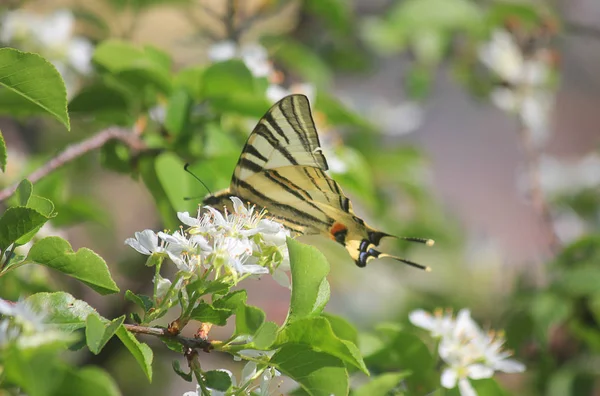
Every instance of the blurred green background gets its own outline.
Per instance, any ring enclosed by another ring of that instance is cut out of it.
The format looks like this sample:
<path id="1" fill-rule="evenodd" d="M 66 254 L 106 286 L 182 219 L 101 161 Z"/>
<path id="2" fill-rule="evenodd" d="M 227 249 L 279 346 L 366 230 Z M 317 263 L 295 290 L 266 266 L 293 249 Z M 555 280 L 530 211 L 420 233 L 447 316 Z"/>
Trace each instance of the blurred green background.
<path id="1" fill-rule="evenodd" d="M 484 328 L 505 328 L 509 345 L 528 368 L 525 374 L 499 377 L 509 395 L 600 395 L 600 238 L 597 231 L 600 223 L 600 3 L 594 0 L 544 1 L 390 0 L 171 0 L 2 1 L 1 44 L 39 53 L 54 63 L 67 83 L 72 132 L 50 119 L 16 113 L 2 103 L 0 125 L 9 149 L 8 171 L 0 177 L 4 186 L 19 180 L 70 143 L 78 142 L 111 125 L 138 126 L 149 149 L 141 155 L 118 143 L 109 143 L 101 150 L 76 160 L 36 185 L 36 192 L 54 200 L 59 214 L 47 232 L 65 234 L 75 248 L 91 247 L 105 258 L 122 290 L 141 292 L 150 288 L 151 273 L 142 273 L 143 261 L 122 242 L 136 231 L 176 226 L 175 211 L 193 211 L 199 199 L 184 202 L 184 196 L 202 197 L 206 191 L 181 170 L 185 161 L 214 190 L 226 187 L 247 135 L 272 102 L 289 92 L 309 95 L 331 173 L 352 199 L 356 212 L 373 225 L 391 234 L 435 238 L 433 249 L 386 241 L 383 248 L 434 268 L 429 274 L 380 259 L 365 269 L 356 268 L 341 246 L 317 237 L 301 237 L 323 249 L 331 264 L 332 299 L 327 310 L 345 317 L 366 333 L 385 323 L 406 323 L 411 308 L 470 308 Z M 191 389 L 170 372 L 174 354 L 158 345 L 154 384 L 148 385 L 133 361 L 116 343 L 97 356 L 77 354 L 80 363 L 101 365 L 114 375 L 124 394 L 179 394 Z M 101 299 L 89 290 L 39 268 L 24 267 L 0 281 L 4 299 L 60 286 L 92 304 L 108 318 L 132 311 L 121 295 Z M 266 310 L 269 319 L 281 323 L 287 310 L 289 291 L 267 278 L 246 283 L 250 302 Z M 206 367 L 238 367 L 226 357 L 214 354 L 201 358 Z M 227 333 L 228 328 L 212 330 L 211 338 Z"/>

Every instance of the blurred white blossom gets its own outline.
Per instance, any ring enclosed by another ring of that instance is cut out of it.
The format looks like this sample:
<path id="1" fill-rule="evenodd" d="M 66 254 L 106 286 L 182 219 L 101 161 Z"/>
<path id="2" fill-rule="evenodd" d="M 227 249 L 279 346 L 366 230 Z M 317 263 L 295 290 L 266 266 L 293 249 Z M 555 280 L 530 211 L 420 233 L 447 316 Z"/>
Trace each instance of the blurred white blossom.
<path id="1" fill-rule="evenodd" d="M 508 112 L 517 114 L 520 120 L 530 132 L 534 143 L 540 145 L 545 142 L 549 134 L 551 112 L 554 105 L 554 93 L 550 85 L 551 79 L 551 70 L 546 56 L 526 56 L 521 48 L 510 33 L 504 30 L 495 30 L 492 35 L 491 40 L 479 48 L 479 57 L 482 63 L 486 66 L 504 82 L 505 86 L 494 89 L 491 94 L 491 101 L 501 109 Z"/>
<path id="2" fill-rule="evenodd" d="M 492 377 L 495 371 L 510 373 L 523 372 L 526 366 L 509 358 L 511 353 L 502 349 L 505 341 L 501 334 L 492 332 L 484 333 L 472 318 L 468 309 L 462 309 L 454 319 L 449 312 L 443 313 L 440 309 L 433 316 L 422 310 L 413 311 L 409 315 L 409 319 L 413 324 L 429 331 L 433 337 L 439 338 L 438 354 L 446 364 L 441 375 L 441 383 L 443 387 L 451 389 L 457 386 L 462 396 L 473 396 L 478 395 L 468 379 L 480 379 Z"/>
<path id="3" fill-rule="evenodd" d="M 0 351 L 8 345 L 15 345 L 20 349 L 36 348 L 45 344 L 57 342 L 72 342 L 77 337 L 73 334 L 64 332 L 45 324 L 46 314 L 33 309 L 29 303 L 23 300 L 13 303 L 0 299 Z"/>
<path id="4" fill-rule="evenodd" d="M 378 101 L 375 105 L 371 106 L 369 117 L 377 123 L 384 134 L 391 136 L 398 136 L 410 133 L 418 129 L 423 124 L 425 113 L 422 105 L 415 102 L 408 101 L 397 103 L 391 103 L 388 101 Z"/>
<path id="5" fill-rule="evenodd" d="M 268 100 L 274 103 L 280 100 L 289 95 L 294 94 L 303 94 L 308 97 L 308 98 L 311 103 L 315 101 L 316 95 L 316 89 L 314 85 L 307 83 L 300 83 L 292 84 L 289 88 L 285 88 L 280 85 L 272 83 L 267 87 L 266 94 Z"/>
<path id="6" fill-rule="evenodd" d="M 584 157 L 576 160 L 561 160 L 548 156 L 542 156 L 540 160 L 540 181 L 543 192 L 547 195 L 551 195 L 561 193 L 596 187 L 600 186 L 600 155 L 594 153 L 590 153 Z"/>
<path id="7" fill-rule="evenodd" d="M 253 43 L 238 46 L 235 42 L 227 40 L 216 43 L 211 46 L 208 51 L 209 59 L 214 62 L 220 62 L 236 58 L 242 60 L 246 66 L 255 77 L 268 77 L 273 71 L 272 63 L 269 59 L 267 50 L 259 44 Z"/>
<path id="8" fill-rule="evenodd" d="M 82 37 L 73 36 L 74 31 L 75 18 L 69 10 L 59 10 L 47 15 L 37 14 L 22 10 L 8 11 L 3 15 L 0 30 L 0 41 L 5 44 L 13 46 L 23 50 L 38 53 L 53 63 L 64 79 L 68 93 L 72 93 L 78 80 L 78 75 L 84 75 L 90 73 L 92 69 L 91 62 L 94 47 L 90 41 Z"/>

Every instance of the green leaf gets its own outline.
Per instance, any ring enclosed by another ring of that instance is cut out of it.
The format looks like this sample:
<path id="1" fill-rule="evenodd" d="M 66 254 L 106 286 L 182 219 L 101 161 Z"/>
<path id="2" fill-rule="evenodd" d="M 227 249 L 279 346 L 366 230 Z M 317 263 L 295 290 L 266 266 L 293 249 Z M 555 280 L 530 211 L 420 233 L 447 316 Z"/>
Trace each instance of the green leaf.
<path id="1" fill-rule="evenodd" d="M 7 150 L 5 140 L 0 130 L 0 171 L 1 169 L 3 173 L 4 172 L 6 171 L 7 157 Z"/>
<path id="2" fill-rule="evenodd" d="M 59 73 L 52 64 L 37 54 L 22 52 L 12 48 L 0 48 L 0 55 L 0 84 L 18 97 L 24 98 L 58 119 L 66 128 L 70 130 L 69 118 L 67 110 L 67 98 L 65 85 Z"/>
<path id="3" fill-rule="evenodd" d="M 245 305 L 247 298 L 247 294 L 246 290 L 237 290 L 226 295 L 212 302 L 215 308 L 224 308 L 229 309 L 235 311 L 241 306 Z"/>
<path id="4" fill-rule="evenodd" d="M 234 92 L 236 93 L 231 93 L 226 96 L 216 97 L 211 98 L 211 103 L 216 111 L 228 113 L 236 113 L 243 116 L 258 118 L 262 117 L 271 104 L 264 96 L 257 93 L 241 92 Z"/>
<path id="5" fill-rule="evenodd" d="M 53 202 L 46 198 L 36 195 L 31 195 L 30 199 L 28 200 L 27 207 L 35 210 L 45 216 L 49 218 L 55 216 L 54 210 L 54 206 Z"/>
<path id="6" fill-rule="evenodd" d="M 154 157 L 147 157 L 139 160 L 139 165 L 140 174 L 146 186 L 154 198 L 157 208 L 164 224 L 167 229 L 175 229 L 180 225 L 169 199 L 158 178 L 156 170 L 156 163 Z"/>
<path id="7" fill-rule="evenodd" d="M 319 315 L 329 299 L 330 294 L 329 285 L 325 276 L 329 273 L 329 265 L 326 259 L 320 251 L 314 247 L 305 245 L 288 237 L 287 244 L 289 250 L 292 280 L 292 287 L 290 307 L 286 321 L 287 322 L 307 317 Z"/>
<path id="8" fill-rule="evenodd" d="M 349 341 L 356 345 L 358 342 L 358 332 L 355 327 L 351 324 L 345 319 L 339 316 L 328 313 L 323 313 L 322 317 L 326 318 L 330 325 L 333 331 L 337 337 L 343 340 Z"/>
<path id="9" fill-rule="evenodd" d="M 333 26 L 339 33 L 346 34 L 350 33 L 353 26 L 351 20 L 351 4 L 344 0 L 305 0 L 305 6 L 309 12 L 316 14 L 323 17 L 326 20 L 327 24 Z"/>
<path id="10" fill-rule="evenodd" d="M 259 308 L 254 306 L 244 305 L 238 308 L 235 313 L 236 315 L 236 327 L 235 331 L 234 336 L 241 335 L 254 335 L 260 328 L 263 324 L 265 319 L 266 314 Z"/>
<path id="11" fill-rule="evenodd" d="M 177 136 L 181 135 L 188 124 L 192 102 L 190 95 L 182 88 L 181 88 L 174 91 L 168 101 L 164 125 L 167 130 L 174 135 Z"/>
<path id="12" fill-rule="evenodd" d="M 5 251 L 10 245 L 26 235 L 35 233 L 49 219 L 33 209 L 22 207 L 14 207 L 7 209 L 0 219 L 0 250 Z"/>
<path id="13" fill-rule="evenodd" d="M 207 387 L 218 391 L 225 392 L 231 387 L 232 383 L 231 378 L 228 373 L 218 370 L 212 370 L 204 373 L 204 379 Z"/>
<path id="14" fill-rule="evenodd" d="M 319 87 L 328 86 L 332 78 L 332 74 L 328 66 L 316 52 L 298 41 L 283 36 L 265 37 L 262 41 L 272 54 L 273 58 L 285 65 L 287 69 L 295 71 L 304 80 L 313 83 Z"/>
<path id="15" fill-rule="evenodd" d="M 127 290 L 125 294 L 125 298 L 130 301 L 134 303 L 141 308 L 145 312 L 146 312 L 151 309 L 154 305 L 151 298 L 147 296 L 143 295 L 140 295 L 136 294 L 129 290 Z"/>
<path id="16" fill-rule="evenodd" d="M 242 61 L 238 60 L 229 60 L 222 62 L 214 63 L 205 70 L 203 75 L 201 92 L 204 97 L 213 98 L 226 97 L 238 93 L 251 93 L 255 91 L 254 79 L 251 73 Z"/>
<path id="17" fill-rule="evenodd" d="M 251 346 L 255 349 L 268 349 L 275 341 L 277 336 L 278 326 L 275 322 L 264 322 L 262 325 L 254 335 L 252 339 Z"/>
<path id="18" fill-rule="evenodd" d="M 417 393 L 427 393 L 434 390 L 437 383 L 437 374 L 435 370 L 435 362 L 427 346 L 415 335 L 406 331 L 396 330 L 390 330 L 388 335 L 389 339 L 382 343 L 381 348 L 367 356 L 364 359 L 368 367 L 378 371 L 387 371 L 396 370 L 400 368 L 411 372 L 411 376 L 407 378 L 406 383 L 411 391 Z"/>
<path id="19" fill-rule="evenodd" d="M 409 376 L 410 372 L 402 372 L 398 373 L 386 373 L 373 378 L 368 382 L 356 390 L 351 394 L 355 396 L 390 395 L 395 394 L 393 390 L 400 388 L 401 381 Z"/>
<path id="20" fill-rule="evenodd" d="M 597 263 L 584 264 L 580 264 L 576 267 L 564 272 L 561 277 L 555 281 L 558 287 L 570 296 L 577 297 L 593 295 L 599 293 L 598 285 L 600 285 L 600 270 L 598 267 Z"/>
<path id="21" fill-rule="evenodd" d="M 19 184 L 15 193 L 18 202 L 20 206 L 27 206 L 27 202 L 28 203 L 33 191 L 33 186 L 31 182 L 27 179 L 23 179 Z"/>
<path id="22" fill-rule="evenodd" d="M 314 396 L 345 395 L 349 394 L 349 381 L 347 372 L 344 363 L 339 359 L 326 353 L 318 352 L 305 345 L 284 345 L 270 360 L 270 364 L 274 366 L 283 373 L 299 383 L 305 391 Z"/>
<path id="23" fill-rule="evenodd" d="M 198 321 L 205 323 L 211 323 L 218 326 L 224 326 L 226 323 L 228 318 L 235 313 L 230 309 L 224 308 L 216 308 L 209 304 L 203 301 L 201 301 L 197 307 L 195 307 L 191 313 L 191 318 Z"/>
<path id="24" fill-rule="evenodd" d="M 183 379 L 188 382 L 192 382 L 193 378 L 192 375 L 192 371 L 185 373 L 181 368 L 180 362 L 177 360 L 173 360 L 172 365 L 173 369 L 177 375 L 178 375 Z M 181 343 L 177 343 L 177 344 L 181 347 Z"/>
<path id="25" fill-rule="evenodd" d="M 128 331 L 122 324 L 116 333 L 119 338 L 125 346 L 128 349 L 140 366 L 142 370 L 150 382 L 152 381 L 152 368 L 153 352 L 151 348 L 147 345 L 138 341 L 133 334 Z"/>
<path id="26" fill-rule="evenodd" d="M 485 378 L 487 379 L 473 380 L 471 382 L 473 387 L 478 395 L 491 396 L 508 396 L 509 394 L 499 386 L 495 379 L 491 378 Z"/>
<path id="27" fill-rule="evenodd" d="M 105 371 L 98 367 L 89 366 L 78 370 L 74 369 L 68 370 L 58 393 L 54 396 L 65 395 L 108 396 L 122 396 L 114 380 Z"/>
<path id="28" fill-rule="evenodd" d="M 480 28 L 484 22 L 481 9 L 475 4 L 467 0 L 408 0 L 402 2 L 396 3 L 396 5 L 388 14 L 390 20 L 403 31 L 417 35 L 424 29 L 436 29 L 450 31 L 455 29 L 463 31 L 468 30 L 476 30 Z"/>
<path id="29" fill-rule="evenodd" d="M 18 350 L 15 345 L 7 350 L 3 350 L 3 383 L 10 384 L 17 386 L 28 395 L 33 396 L 50 396 L 58 394 L 62 383 L 66 375 L 67 367 L 57 359 L 57 351 L 53 348 L 39 348 L 32 350 Z"/>
<path id="30" fill-rule="evenodd" d="M 185 172 L 184 167 L 184 162 L 175 154 L 171 152 L 166 152 L 159 155 L 156 159 L 155 166 L 156 174 L 174 210 L 180 212 L 187 211 L 193 213 L 197 208 L 197 204 L 191 200 L 185 200 L 186 197 L 193 196 L 192 191 L 192 183 L 199 184 L 190 175 Z"/>
<path id="31" fill-rule="evenodd" d="M 25 300 L 35 311 L 44 313 L 47 322 L 56 325 L 61 330 L 71 332 L 84 327 L 87 319 L 89 315 L 94 314 L 98 315 L 96 311 L 84 301 L 76 299 L 68 293 L 64 292 L 56 292 L 52 293 L 37 293 L 30 296 Z"/>
<path id="32" fill-rule="evenodd" d="M 326 117 L 328 123 L 334 125 L 345 125 L 357 127 L 369 130 L 374 130 L 373 125 L 368 121 L 360 116 L 354 111 L 350 109 L 342 103 L 336 98 L 324 92 L 319 91 L 314 105 L 315 109 L 323 113 Z"/>
<path id="33" fill-rule="evenodd" d="M 47 237 L 36 242 L 28 253 L 27 259 L 36 263 L 47 266 L 73 277 L 81 281 L 102 295 L 114 293 L 119 291 L 119 289 L 111 277 L 106 262 L 99 256 L 91 250 L 86 248 L 81 248 L 75 253 L 68 242 L 59 237 Z"/>
<path id="34" fill-rule="evenodd" d="M 164 92 L 169 92 L 171 88 L 170 69 L 170 62 L 166 62 L 163 55 L 158 56 L 159 51 L 149 46 L 142 48 L 123 41 L 113 40 L 106 40 L 96 47 L 93 57 L 93 61 L 97 64 L 102 66 L 120 78 L 137 86 L 143 86 L 149 84 L 153 85 Z"/>
<path id="35" fill-rule="evenodd" d="M 303 344 L 315 350 L 329 354 L 338 358 L 347 363 L 356 367 L 368 375 L 368 370 L 365 365 L 358 349 L 353 343 L 339 338 L 335 335 L 331 326 L 326 318 L 320 317 L 298 319 L 284 326 L 277 337 L 276 344 L 278 346 L 289 344 Z"/>
<path id="36" fill-rule="evenodd" d="M 175 76 L 174 81 L 174 86 L 177 88 L 181 88 L 185 90 L 191 97 L 197 100 L 201 100 L 202 93 L 201 93 L 203 77 L 205 69 L 197 66 L 192 66 L 194 67 L 189 67 L 182 70 Z"/>
<path id="37" fill-rule="evenodd" d="M 69 103 L 69 112 L 72 114 L 92 115 L 96 118 L 100 118 L 118 125 L 125 125 L 131 121 L 132 117 L 130 113 L 132 105 L 130 97 L 121 89 L 104 84 L 95 84 L 89 86 L 83 87 Z"/>
<path id="38" fill-rule="evenodd" d="M 118 329 L 123 323 L 125 319 L 125 315 L 124 315 L 109 322 L 101 320 L 96 314 L 89 314 L 86 320 L 86 343 L 91 352 L 97 355 L 114 335 Z"/>

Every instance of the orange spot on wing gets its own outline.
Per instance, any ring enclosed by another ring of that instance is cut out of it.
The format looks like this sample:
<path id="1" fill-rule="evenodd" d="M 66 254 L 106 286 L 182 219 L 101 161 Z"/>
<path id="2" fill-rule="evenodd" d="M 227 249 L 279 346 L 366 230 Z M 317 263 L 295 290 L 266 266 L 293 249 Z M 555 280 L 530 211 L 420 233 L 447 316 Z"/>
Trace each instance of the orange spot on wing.
<path id="1" fill-rule="evenodd" d="M 330 229 L 330 237 L 335 240 L 335 236 L 338 232 L 347 230 L 347 228 L 344 224 L 337 222 L 335 222 Z"/>

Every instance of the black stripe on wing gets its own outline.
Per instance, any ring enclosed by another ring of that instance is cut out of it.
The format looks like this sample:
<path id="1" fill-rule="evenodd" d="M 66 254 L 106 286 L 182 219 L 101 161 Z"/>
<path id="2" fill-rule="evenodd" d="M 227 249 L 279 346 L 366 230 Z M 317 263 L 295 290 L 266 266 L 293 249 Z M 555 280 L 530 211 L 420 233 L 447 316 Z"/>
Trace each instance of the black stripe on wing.
<path id="1" fill-rule="evenodd" d="M 245 198 L 249 198 L 243 190 L 245 190 L 250 194 L 255 196 L 259 200 L 248 199 L 252 202 L 264 207 L 272 213 L 276 217 L 280 217 L 288 220 L 291 218 L 281 215 L 281 212 L 287 212 L 294 215 L 294 221 L 298 221 L 299 219 L 308 220 L 314 224 L 308 226 L 321 228 L 324 226 L 328 228 L 333 224 L 334 220 L 326 216 L 326 221 L 318 218 L 304 211 L 298 209 L 291 205 L 274 200 L 256 189 L 248 183 L 242 180 L 232 180 L 232 184 L 235 182 L 239 189 L 242 189 L 242 194 L 238 194 Z M 309 201 L 303 200 L 304 203 Z"/>

